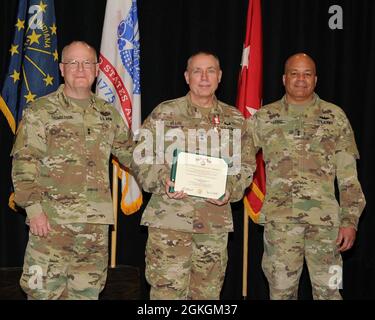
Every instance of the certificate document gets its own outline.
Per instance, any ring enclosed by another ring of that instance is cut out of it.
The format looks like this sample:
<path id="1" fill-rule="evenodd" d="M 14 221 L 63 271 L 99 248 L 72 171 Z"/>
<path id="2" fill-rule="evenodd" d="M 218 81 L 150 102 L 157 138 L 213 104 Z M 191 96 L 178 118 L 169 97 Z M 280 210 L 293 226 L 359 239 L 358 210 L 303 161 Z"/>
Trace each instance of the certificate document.
<path id="1" fill-rule="evenodd" d="M 171 171 L 171 179 L 175 185 L 171 191 L 183 191 L 189 195 L 207 198 L 218 199 L 225 195 L 228 166 L 226 162 L 223 159 L 219 158 L 184 152 L 176 152 Z"/>

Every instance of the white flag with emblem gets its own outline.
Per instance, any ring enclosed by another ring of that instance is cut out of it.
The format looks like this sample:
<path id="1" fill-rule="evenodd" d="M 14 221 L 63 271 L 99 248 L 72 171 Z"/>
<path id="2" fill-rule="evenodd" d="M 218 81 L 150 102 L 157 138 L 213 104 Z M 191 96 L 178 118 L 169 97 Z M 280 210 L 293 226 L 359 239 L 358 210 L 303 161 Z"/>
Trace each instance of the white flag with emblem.
<path id="1" fill-rule="evenodd" d="M 100 70 L 97 82 L 96 92 L 101 97 L 113 104 L 120 113 L 128 126 L 134 132 L 141 126 L 141 114 L 140 67 L 139 63 L 140 51 L 137 9 L 136 0 L 108 0 L 107 2 L 102 37 L 99 61 L 100 65 Z M 130 175 L 127 170 L 119 170 L 119 175 L 122 180 L 122 186 L 121 209 L 126 214 L 130 214 L 136 212 L 140 207 L 142 203 L 142 192 L 133 176 Z"/>

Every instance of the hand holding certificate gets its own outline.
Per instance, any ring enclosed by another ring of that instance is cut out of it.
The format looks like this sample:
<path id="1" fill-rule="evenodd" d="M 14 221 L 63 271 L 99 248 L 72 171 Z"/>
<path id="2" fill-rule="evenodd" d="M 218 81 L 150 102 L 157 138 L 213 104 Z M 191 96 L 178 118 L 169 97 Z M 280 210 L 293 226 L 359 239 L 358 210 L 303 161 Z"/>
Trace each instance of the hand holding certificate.
<path id="1" fill-rule="evenodd" d="M 219 158 L 185 152 L 180 152 L 174 155 L 174 161 L 171 172 L 171 179 L 174 183 L 174 187 L 169 191 L 182 191 L 189 195 L 214 199 L 219 199 L 225 195 L 227 174 L 228 170 L 228 165 L 223 159 Z"/>

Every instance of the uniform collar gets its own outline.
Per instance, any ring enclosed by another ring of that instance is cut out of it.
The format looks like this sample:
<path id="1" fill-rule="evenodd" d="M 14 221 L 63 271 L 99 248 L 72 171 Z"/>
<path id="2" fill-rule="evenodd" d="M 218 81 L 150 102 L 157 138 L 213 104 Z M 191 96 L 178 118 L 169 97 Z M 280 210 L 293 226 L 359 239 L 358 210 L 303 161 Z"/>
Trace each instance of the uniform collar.
<path id="1" fill-rule="evenodd" d="M 68 108 L 72 107 L 70 101 L 69 103 L 69 99 L 64 92 L 64 89 L 65 85 L 63 84 L 61 84 L 57 90 L 56 93 L 57 93 L 57 97 L 60 103 L 67 108 Z M 90 105 L 95 105 L 96 103 L 96 96 L 94 93 L 90 92 L 91 95 L 90 100 Z"/>
<path id="2" fill-rule="evenodd" d="M 193 117 L 194 118 L 201 118 L 202 116 L 201 112 L 199 110 L 200 107 L 193 103 L 191 100 L 190 92 L 186 95 L 188 111 L 189 116 Z M 210 110 L 210 111 L 209 115 L 212 115 L 221 114 L 223 110 L 222 109 L 216 96 L 214 94 L 213 101 L 213 106 Z"/>
<path id="3" fill-rule="evenodd" d="M 320 114 L 320 99 L 318 95 L 314 92 L 314 95 L 312 100 L 308 106 L 306 108 L 305 114 L 312 115 L 316 115 Z M 284 95 L 281 100 L 282 112 L 286 115 L 288 115 L 289 111 L 289 105 L 286 100 L 286 95 Z"/>

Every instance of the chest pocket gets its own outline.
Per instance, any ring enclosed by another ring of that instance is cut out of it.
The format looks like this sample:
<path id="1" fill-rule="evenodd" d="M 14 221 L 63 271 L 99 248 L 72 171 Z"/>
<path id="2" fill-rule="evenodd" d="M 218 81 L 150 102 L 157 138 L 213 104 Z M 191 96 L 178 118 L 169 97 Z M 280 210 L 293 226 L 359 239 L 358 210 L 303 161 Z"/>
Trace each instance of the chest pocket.
<path id="1" fill-rule="evenodd" d="M 49 122 L 46 126 L 46 130 L 48 147 L 52 154 L 58 155 L 60 153 L 69 153 L 79 148 L 82 140 L 83 132 L 82 125 L 77 121 L 73 119 L 58 119 Z"/>
<path id="2" fill-rule="evenodd" d="M 110 121 L 101 121 L 91 124 L 86 130 L 86 141 L 89 149 L 93 151 L 96 155 L 100 157 L 104 154 L 107 158 L 111 152 L 112 147 L 114 138 L 114 130 L 111 125 Z M 99 152 L 95 151 L 99 149 Z"/>
<path id="3" fill-rule="evenodd" d="M 91 125 L 87 126 L 86 133 L 89 136 L 91 136 L 91 139 L 108 140 L 107 138 L 110 132 L 114 130 L 111 130 L 111 126 L 110 123 L 102 121 L 100 122 L 92 123 Z"/>
<path id="4" fill-rule="evenodd" d="M 317 153 L 323 156 L 329 156 L 334 154 L 336 148 L 338 136 L 338 129 L 333 126 L 331 122 L 326 123 L 318 120 L 312 122 L 308 122 L 304 124 L 305 130 L 305 136 L 307 147 L 307 149 L 315 153 Z"/>
<path id="5" fill-rule="evenodd" d="M 261 126 L 258 134 L 261 136 L 260 143 L 263 148 L 263 156 L 266 163 L 274 162 L 278 162 L 282 159 L 288 156 L 290 150 L 290 146 L 293 141 L 291 141 L 293 132 L 291 123 L 289 119 L 277 118 L 279 119 L 265 121 Z"/>

